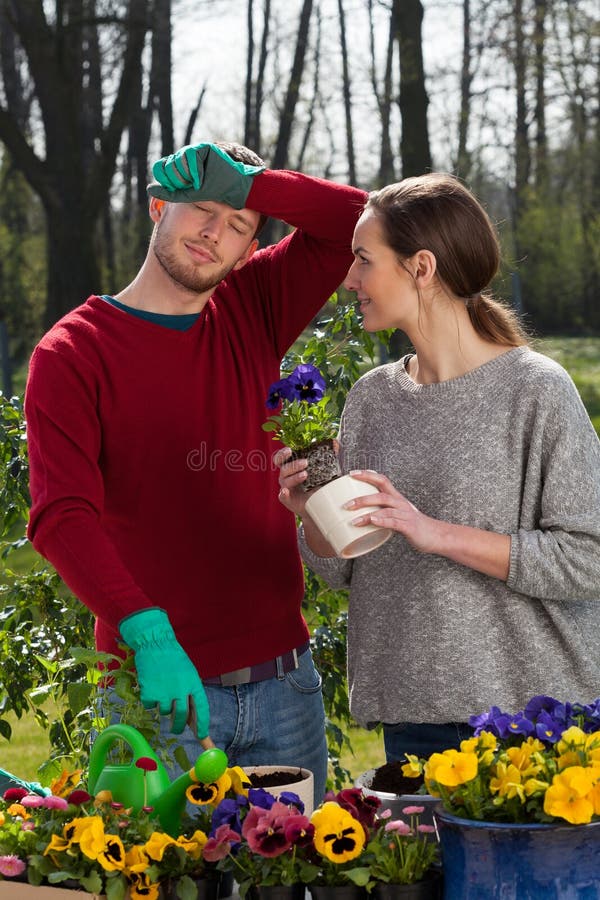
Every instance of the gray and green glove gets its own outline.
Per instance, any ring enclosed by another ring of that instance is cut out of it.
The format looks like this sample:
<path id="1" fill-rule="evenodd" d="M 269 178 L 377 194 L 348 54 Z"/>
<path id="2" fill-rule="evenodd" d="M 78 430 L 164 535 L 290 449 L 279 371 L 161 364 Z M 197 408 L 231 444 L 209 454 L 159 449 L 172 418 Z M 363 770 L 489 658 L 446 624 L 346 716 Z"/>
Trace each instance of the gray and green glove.
<path id="1" fill-rule="evenodd" d="M 210 143 L 184 146 L 175 153 L 160 159 L 153 164 L 152 173 L 155 181 L 148 185 L 147 191 L 150 196 L 169 202 L 195 202 L 203 200 L 212 200 L 227 204 L 236 209 L 244 208 L 255 176 L 264 170 L 264 166 L 249 165 L 232 159 L 222 148 Z"/>
<path id="2" fill-rule="evenodd" d="M 200 676 L 189 657 L 178 642 L 166 612 L 160 608 L 152 607 L 127 616 L 119 625 L 120 634 L 127 645 L 133 650 L 134 654 L 142 704 L 146 709 L 158 706 L 160 715 L 172 715 L 171 733 L 180 734 L 189 720 L 194 726 L 199 739 L 205 738 L 209 731 L 209 706 Z"/>

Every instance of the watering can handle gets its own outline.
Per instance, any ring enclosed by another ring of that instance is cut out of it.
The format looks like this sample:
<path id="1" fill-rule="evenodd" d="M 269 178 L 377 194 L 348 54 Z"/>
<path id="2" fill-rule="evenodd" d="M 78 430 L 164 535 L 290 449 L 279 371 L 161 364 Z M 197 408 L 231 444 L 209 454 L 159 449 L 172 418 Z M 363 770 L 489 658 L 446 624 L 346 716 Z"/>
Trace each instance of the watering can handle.
<path id="1" fill-rule="evenodd" d="M 95 786 L 105 765 L 107 754 L 115 741 L 121 740 L 128 744 L 135 758 L 143 756 L 149 757 L 159 762 L 154 752 L 146 740 L 137 729 L 125 724 L 115 724 L 109 726 L 101 732 L 95 740 L 91 749 L 89 761 L 89 768 L 88 789 L 93 795 Z"/>

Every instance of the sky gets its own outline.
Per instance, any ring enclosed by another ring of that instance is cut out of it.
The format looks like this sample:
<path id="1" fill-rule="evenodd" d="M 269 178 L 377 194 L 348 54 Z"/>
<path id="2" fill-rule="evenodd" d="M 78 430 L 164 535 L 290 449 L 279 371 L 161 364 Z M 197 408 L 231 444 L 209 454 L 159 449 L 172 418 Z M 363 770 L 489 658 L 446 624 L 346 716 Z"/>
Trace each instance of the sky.
<path id="1" fill-rule="evenodd" d="M 197 101 L 202 86 L 206 83 L 207 89 L 200 117 L 193 139 L 240 139 L 243 135 L 244 91 L 246 56 L 246 0 L 210 0 L 204 3 L 176 0 L 174 7 L 173 52 L 173 88 L 176 142 L 182 142 L 189 111 Z M 449 152 L 448 131 L 444 124 L 450 91 L 457 97 L 460 60 L 461 12 L 458 0 L 424 0 L 423 49 L 430 96 L 430 129 L 434 155 L 443 156 Z M 352 83 L 353 120 L 357 150 L 359 177 L 368 178 L 375 165 L 375 150 L 378 145 L 378 123 L 369 76 L 369 46 L 367 0 L 345 0 Z M 322 82 L 328 95 L 327 120 L 339 150 L 339 176 L 343 178 L 345 165 L 343 123 L 341 101 L 341 67 L 337 0 L 320 0 L 323 20 Z M 278 19 L 276 26 L 281 37 L 280 84 L 287 84 L 291 47 L 297 30 L 300 0 L 271 0 Z M 307 158 L 307 168 L 318 167 L 330 152 L 331 138 L 322 126 L 315 131 L 310 143 L 312 159 Z M 387 38 L 387 12 L 376 2 L 376 44 L 381 57 Z M 258 3 L 254 26 L 259 27 L 262 4 Z M 303 82 L 304 90 L 309 91 L 311 75 L 307 73 Z M 395 135 L 399 139 L 399 115 L 395 112 Z M 270 116 L 267 122 L 274 123 L 276 117 Z"/>

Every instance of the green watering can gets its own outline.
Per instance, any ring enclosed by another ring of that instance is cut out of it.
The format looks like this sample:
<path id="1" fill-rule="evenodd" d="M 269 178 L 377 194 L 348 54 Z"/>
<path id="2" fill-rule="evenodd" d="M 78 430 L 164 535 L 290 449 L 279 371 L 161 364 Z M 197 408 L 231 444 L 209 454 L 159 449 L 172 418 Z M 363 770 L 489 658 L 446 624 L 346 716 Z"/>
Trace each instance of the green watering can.
<path id="1" fill-rule="evenodd" d="M 110 791 L 114 800 L 137 813 L 145 806 L 150 806 L 166 832 L 174 838 L 179 834 L 180 820 L 186 804 L 186 790 L 190 785 L 198 782 L 210 784 L 223 775 L 228 765 L 227 755 L 214 745 L 208 737 L 200 742 L 206 749 L 197 759 L 195 764 L 189 772 L 185 772 L 172 782 L 165 768 L 143 736 L 134 727 L 123 724 L 115 724 L 104 729 L 95 740 L 90 754 L 88 788 L 91 795 L 106 790 Z M 132 761 L 122 764 L 106 763 L 106 756 L 116 741 L 123 741 L 132 752 Z M 157 768 L 151 772 L 139 767 L 135 763 L 142 757 L 153 759 Z"/>

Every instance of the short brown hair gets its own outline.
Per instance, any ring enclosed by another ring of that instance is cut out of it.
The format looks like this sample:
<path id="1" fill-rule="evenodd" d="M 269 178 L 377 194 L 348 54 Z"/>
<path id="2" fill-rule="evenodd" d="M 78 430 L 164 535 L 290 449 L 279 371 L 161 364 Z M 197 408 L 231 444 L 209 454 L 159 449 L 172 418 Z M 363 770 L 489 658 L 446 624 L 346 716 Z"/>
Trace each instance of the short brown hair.
<path id="1" fill-rule="evenodd" d="M 379 217 L 385 240 L 402 261 L 425 249 L 434 254 L 440 281 L 456 296 L 465 300 L 473 327 L 484 338 L 495 343 L 517 346 L 527 343 L 525 333 L 514 311 L 493 298 L 489 292 L 489 285 L 498 270 L 500 255 L 499 241 L 491 220 L 474 195 L 454 176 L 444 173 L 432 173 L 406 179 L 369 194 L 365 209 L 373 211 Z"/>

